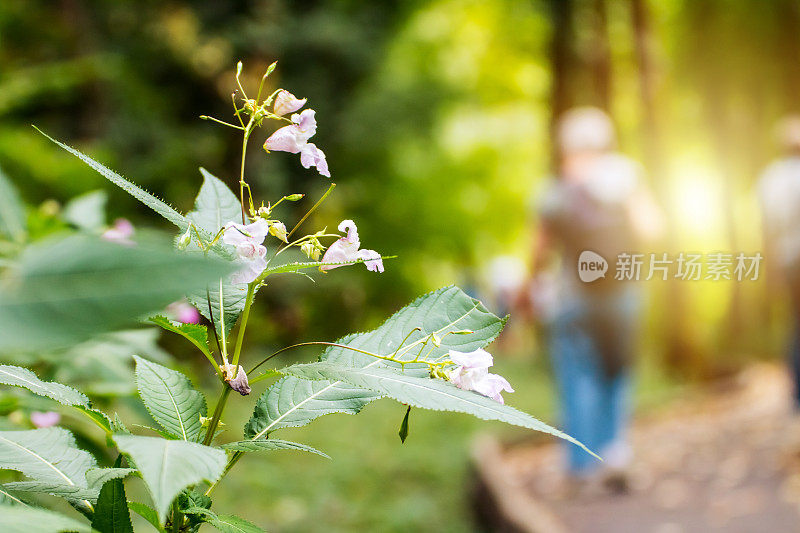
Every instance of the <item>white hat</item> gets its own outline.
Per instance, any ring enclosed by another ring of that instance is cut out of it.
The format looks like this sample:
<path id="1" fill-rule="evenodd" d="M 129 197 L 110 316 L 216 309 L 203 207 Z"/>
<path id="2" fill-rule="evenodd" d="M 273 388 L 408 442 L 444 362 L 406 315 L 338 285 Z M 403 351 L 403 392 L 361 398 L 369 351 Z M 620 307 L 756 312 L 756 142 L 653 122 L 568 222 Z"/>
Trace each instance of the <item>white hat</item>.
<path id="1" fill-rule="evenodd" d="M 613 148 L 616 141 L 613 123 L 606 113 L 596 107 L 579 107 L 567 111 L 559 120 L 557 136 L 562 153 L 567 153 L 586 150 L 606 151 Z"/>

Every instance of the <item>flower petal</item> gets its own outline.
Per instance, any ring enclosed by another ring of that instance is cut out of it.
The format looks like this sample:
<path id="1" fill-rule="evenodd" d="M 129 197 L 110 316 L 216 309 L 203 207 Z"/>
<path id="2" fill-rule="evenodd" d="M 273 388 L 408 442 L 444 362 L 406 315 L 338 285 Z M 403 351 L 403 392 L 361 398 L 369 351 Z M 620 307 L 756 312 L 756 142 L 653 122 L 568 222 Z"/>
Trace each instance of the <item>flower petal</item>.
<path id="1" fill-rule="evenodd" d="M 330 177 L 330 173 L 328 168 L 325 154 L 312 143 L 308 143 L 302 146 L 300 153 L 301 155 L 301 165 L 305 168 L 316 167 L 320 174 L 326 177 Z"/>
<path id="2" fill-rule="evenodd" d="M 365 267 L 370 271 L 384 273 L 384 266 L 380 254 L 373 250 L 363 249 L 358 251 L 358 258 L 364 260 Z"/>
<path id="3" fill-rule="evenodd" d="M 315 118 L 315 111 L 312 109 L 307 109 L 298 114 L 292 115 L 291 120 L 296 125 L 294 131 L 298 141 L 304 143 L 316 133 L 317 124 Z"/>
<path id="4" fill-rule="evenodd" d="M 486 351 L 482 349 L 478 349 L 472 352 L 461 352 L 453 350 L 449 351 L 450 360 L 457 365 L 464 366 L 465 368 L 476 369 L 480 368 L 487 369 L 493 365 L 493 357 Z"/>
<path id="5" fill-rule="evenodd" d="M 278 129 L 266 140 L 263 146 L 266 151 L 282 151 L 292 153 L 298 153 L 306 143 L 308 137 L 302 138 L 297 125 L 289 125 Z"/>
<path id="6" fill-rule="evenodd" d="M 303 107 L 308 99 L 304 98 L 300 100 L 287 90 L 280 90 L 276 96 L 273 111 L 277 115 L 282 116 L 291 113 L 293 113 Z"/>

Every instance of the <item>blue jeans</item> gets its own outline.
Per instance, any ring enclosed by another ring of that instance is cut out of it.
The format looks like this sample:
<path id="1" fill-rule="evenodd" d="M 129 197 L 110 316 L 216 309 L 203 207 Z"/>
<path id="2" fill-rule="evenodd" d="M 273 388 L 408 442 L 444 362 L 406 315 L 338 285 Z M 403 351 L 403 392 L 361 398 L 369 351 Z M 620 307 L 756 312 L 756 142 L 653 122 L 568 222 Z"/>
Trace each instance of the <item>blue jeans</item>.
<path id="1" fill-rule="evenodd" d="M 602 457 L 605 449 L 625 444 L 625 433 L 630 417 L 629 401 L 631 384 L 629 364 L 622 365 L 621 369 L 610 375 L 605 366 L 596 327 L 591 324 L 593 307 L 596 314 L 600 310 L 613 316 L 613 330 L 603 332 L 603 336 L 612 335 L 612 345 L 621 350 L 633 350 L 638 302 L 636 291 L 627 289 L 600 297 L 572 297 L 552 323 L 550 343 L 550 353 L 558 386 L 562 415 L 563 430 Z M 578 476 L 589 475 L 603 464 L 577 446 L 566 442 L 569 471 Z"/>

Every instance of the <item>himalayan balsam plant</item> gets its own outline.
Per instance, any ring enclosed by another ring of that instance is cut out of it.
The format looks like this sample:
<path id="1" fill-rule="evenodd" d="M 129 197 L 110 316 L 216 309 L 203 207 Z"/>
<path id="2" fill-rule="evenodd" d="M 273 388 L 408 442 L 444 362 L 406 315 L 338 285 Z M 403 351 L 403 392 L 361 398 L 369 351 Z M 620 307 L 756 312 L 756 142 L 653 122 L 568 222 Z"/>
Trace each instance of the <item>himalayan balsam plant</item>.
<path id="1" fill-rule="evenodd" d="M 181 372 L 134 354 L 137 392 L 157 428 L 135 425 L 93 407 L 87 395 L 65 385 L 40 379 L 32 370 L 0 364 L 0 383 L 25 389 L 87 417 L 102 432 L 114 463 L 101 466 L 95 456 L 79 448 L 72 433 L 58 426 L 60 414 L 45 407 L 30 417 L 37 429 L 0 431 L 0 468 L 20 472 L 26 479 L 0 485 L 0 520 L 4 531 L 98 531 L 102 533 L 132 532 L 130 511 L 143 516 L 157 531 L 190 532 L 206 523 L 224 532 L 261 531 L 256 525 L 212 506 L 215 491 L 224 490 L 224 477 L 248 454 L 290 449 L 328 456 L 306 445 L 277 438 L 328 413 L 357 413 L 367 404 L 385 396 L 408 406 L 399 434 L 404 441 L 408 432 L 408 414 L 412 408 L 460 412 L 552 434 L 582 446 L 572 438 L 530 416 L 504 404 L 502 393 L 514 392 L 507 379 L 489 372 L 494 360 L 484 348 L 496 338 L 506 322 L 454 286 L 443 288 L 418 298 L 372 331 L 348 335 L 335 342 L 309 342 L 286 347 L 259 360 L 244 361 L 242 352 L 254 299 L 274 276 L 320 271 L 335 276 L 337 268 L 361 264 L 376 276 L 392 266 L 387 257 L 362 246 L 354 220 L 342 220 L 336 233 L 323 229 L 302 235 L 301 226 L 332 192 L 334 185 L 290 228 L 281 217 L 282 203 L 304 201 L 304 194 L 292 193 L 274 201 L 257 201 L 246 178 L 245 161 L 250 139 L 276 123 L 280 126 L 263 141 L 265 153 L 286 152 L 299 155 L 299 163 L 329 179 L 331 174 L 324 152 L 312 142 L 317 127 L 315 110 L 282 88 L 263 98 L 263 89 L 276 64 L 270 65 L 251 99 L 240 82 L 241 62 L 237 68 L 232 121 L 202 116 L 238 133 L 242 138 L 237 194 L 205 170 L 194 210 L 185 215 L 73 148 L 50 139 L 179 228 L 177 235 L 166 243 L 141 235 L 123 220 L 101 233 L 84 232 L 27 244 L 25 218 L 16 193 L 0 174 L 0 233 L 6 238 L 3 281 L 0 290 L 0 353 L 26 353 L 79 343 L 147 317 L 147 321 L 187 340 L 206 361 L 220 385 L 212 404 Z M 273 381 L 255 401 L 253 414 L 240 433 L 223 424 L 226 407 L 231 401 L 248 401 L 255 383 Z M 320 345 L 324 350 L 315 362 L 270 369 L 281 352 L 308 345 Z M 81 514 L 61 514 L 30 502 L 38 493 L 61 497 Z M 124 480 L 140 476 L 151 497 L 148 503 L 127 500 Z M 171 318 L 151 313 L 181 299 L 171 307 Z M 302 260 L 286 261 L 291 252 Z M 201 326 L 198 311 L 208 322 Z"/>

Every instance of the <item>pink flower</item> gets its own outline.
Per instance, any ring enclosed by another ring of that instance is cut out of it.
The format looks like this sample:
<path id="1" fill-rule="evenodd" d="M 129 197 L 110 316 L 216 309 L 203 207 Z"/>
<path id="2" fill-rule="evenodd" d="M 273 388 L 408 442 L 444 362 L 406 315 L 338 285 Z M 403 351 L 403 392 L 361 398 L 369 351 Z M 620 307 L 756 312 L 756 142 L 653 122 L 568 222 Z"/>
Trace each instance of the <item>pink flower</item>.
<path id="1" fill-rule="evenodd" d="M 53 411 L 43 412 L 33 411 L 30 416 L 31 422 L 38 428 L 45 428 L 54 426 L 59 423 L 61 418 L 59 413 Z"/>
<path id="2" fill-rule="evenodd" d="M 273 110 L 274 114 L 281 116 L 285 115 L 289 113 L 293 113 L 303 107 L 307 100 L 306 98 L 300 99 L 296 98 L 293 94 L 285 90 L 280 90 L 276 96 Z"/>
<path id="3" fill-rule="evenodd" d="M 184 300 L 171 303 L 166 309 L 168 315 L 179 322 L 186 324 L 200 324 L 200 314 L 196 308 Z"/>
<path id="4" fill-rule="evenodd" d="M 262 244 L 269 231 L 269 225 L 265 219 L 259 219 L 248 225 L 237 224 L 230 221 L 225 227 L 222 239 L 224 243 L 234 246 L 242 268 L 231 276 L 231 282 L 235 284 L 245 284 L 250 283 L 256 279 L 266 267 L 266 249 Z"/>
<path id="5" fill-rule="evenodd" d="M 474 391 L 501 403 L 505 401 L 501 395 L 501 391 L 514 392 L 514 390 L 506 379 L 501 376 L 489 373 L 487 369 L 493 365 L 493 357 L 482 348 L 468 353 L 449 350 L 450 361 L 456 366 L 448 372 L 449 380 L 459 388 Z"/>
<path id="6" fill-rule="evenodd" d="M 301 165 L 305 168 L 316 167 L 319 173 L 324 176 L 330 178 L 331 176 L 328 167 L 325 154 L 312 143 L 308 143 L 302 147 L 300 152 L 301 156 Z"/>
<path id="7" fill-rule="evenodd" d="M 323 256 L 322 263 L 350 263 L 359 260 L 364 260 L 365 265 L 369 271 L 384 273 L 384 268 L 380 254 L 373 250 L 359 249 L 360 245 L 356 224 L 351 220 L 343 220 L 338 227 L 338 231 L 346 231 L 347 235 L 334 242 L 327 250 Z M 346 265 L 328 265 L 319 267 L 321 270 L 326 271 Z"/>
<path id="8" fill-rule="evenodd" d="M 135 232 L 135 229 L 132 223 L 128 219 L 120 218 L 115 221 L 113 226 L 105 231 L 101 236 L 105 240 L 119 243 L 124 245 L 131 246 L 135 245 L 131 238 Z"/>
<path id="9" fill-rule="evenodd" d="M 312 143 L 307 142 L 316 132 L 315 110 L 307 109 L 298 114 L 291 115 L 293 124 L 278 129 L 264 142 L 264 149 L 268 151 L 283 151 L 291 153 L 301 153 L 301 164 L 306 168 L 315 167 L 322 176 L 330 177 L 325 154 Z"/>

